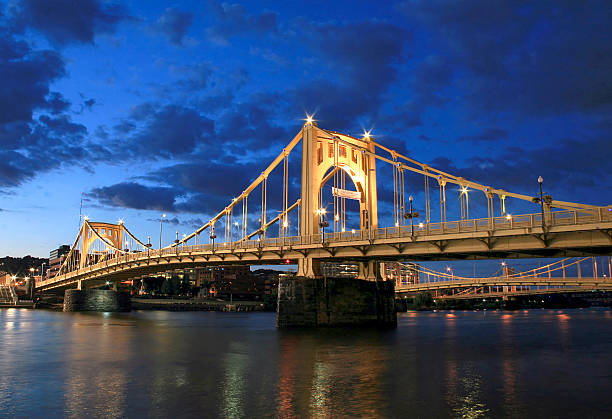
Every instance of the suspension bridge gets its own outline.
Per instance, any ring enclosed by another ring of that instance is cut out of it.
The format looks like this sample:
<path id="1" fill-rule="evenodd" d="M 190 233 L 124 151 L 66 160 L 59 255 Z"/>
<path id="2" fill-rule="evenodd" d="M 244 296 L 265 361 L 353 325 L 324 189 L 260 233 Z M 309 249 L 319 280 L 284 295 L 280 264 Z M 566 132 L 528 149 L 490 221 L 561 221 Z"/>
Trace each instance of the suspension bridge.
<path id="1" fill-rule="evenodd" d="M 244 264 L 297 264 L 299 278 L 320 278 L 320 262 L 325 261 L 353 261 L 359 265 L 359 279 L 373 281 L 382 279 L 379 261 L 486 259 L 608 255 L 612 250 L 612 206 L 598 206 L 557 200 L 542 192 L 535 196 L 510 192 L 445 172 L 415 160 L 385 146 L 366 132 L 361 138 L 322 129 L 309 116 L 300 131 L 258 176 L 210 220 L 194 231 L 165 246 L 153 248 L 150 240 L 141 240 L 122 223 L 93 222 L 85 218 L 64 262 L 53 277 L 37 281 L 35 285 L 38 292 L 56 288 L 95 287 L 108 282 L 114 283 L 179 268 L 213 265 Z M 534 209 L 524 214 L 510 214 L 511 200 Z M 509 276 L 502 280 L 490 278 L 482 286 L 513 286 Z M 487 208 L 474 210 L 474 194 L 480 194 Z M 289 164 L 300 160 L 301 176 L 292 176 Z M 419 290 L 432 289 L 444 281 L 418 283 Z M 377 189 L 377 177 L 382 170 L 388 170 L 383 177 L 390 180 Z M 413 207 L 417 193 L 423 208 L 419 213 Z M 384 214 L 388 225 L 379 225 L 379 207 Z M 386 190 L 389 200 L 379 203 L 378 195 Z M 457 186 L 457 203 L 452 197 L 451 185 Z M 459 210 L 457 220 L 448 220 L 455 208 Z M 301 156 L 290 158 L 301 143 Z M 423 190 L 417 190 L 415 177 L 420 179 Z M 483 213 L 480 218 L 471 218 L 470 213 Z M 458 277 L 450 281 L 460 289 Z"/>
<path id="2" fill-rule="evenodd" d="M 400 296 L 409 296 L 426 292 L 431 293 L 434 298 L 441 299 L 505 298 L 513 296 L 596 291 L 612 291 L 612 258 L 580 257 L 576 258 L 565 258 L 533 269 L 517 272 L 504 260 L 496 274 L 484 277 L 467 277 L 454 274 L 450 265 L 444 273 L 416 264 L 395 264 L 392 269 L 387 269 L 387 279 L 395 281 L 396 294 Z"/>

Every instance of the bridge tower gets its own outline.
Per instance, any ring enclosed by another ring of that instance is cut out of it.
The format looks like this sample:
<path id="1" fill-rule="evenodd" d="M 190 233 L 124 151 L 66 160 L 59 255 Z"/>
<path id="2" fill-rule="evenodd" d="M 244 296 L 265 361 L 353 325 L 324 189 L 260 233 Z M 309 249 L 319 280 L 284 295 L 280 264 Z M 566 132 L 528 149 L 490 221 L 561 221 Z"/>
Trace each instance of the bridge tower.
<path id="1" fill-rule="evenodd" d="M 121 249 L 123 246 L 123 224 L 115 224 L 95 222 L 85 223 L 82 235 L 81 257 L 79 263 L 81 268 L 87 265 L 87 257 L 96 257 L 96 255 L 89 256 L 89 251 L 92 245 L 99 236 L 106 242 L 117 248 Z"/>
<path id="2" fill-rule="evenodd" d="M 374 143 L 367 137 L 360 139 L 319 129 L 315 123 L 308 121 L 302 129 L 302 165 L 301 188 L 300 235 L 311 235 L 320 233 L 320 223 L 324 217 L 321 213 L 323 207 L 320 201 L 320 190 L 335 172 L 339 170 L 344 171 L 352 181 L 357 190 L 351 192 L 335 189 L 335 194 L 359 200 L 360 214 L 360 231 L 367 231 L 370 238 L 372 230 L 378 228 L 377 194 L 376 183 L 376 164 L 374 154 Z M 298 276 L 310 278 L 320 276 L 319 262 L 311 258 L 298 259 Z M 360 263 L 360 279 L 376 280 L 375 262 Z M 331 214 L 332 219 L 337 214 Z"/>

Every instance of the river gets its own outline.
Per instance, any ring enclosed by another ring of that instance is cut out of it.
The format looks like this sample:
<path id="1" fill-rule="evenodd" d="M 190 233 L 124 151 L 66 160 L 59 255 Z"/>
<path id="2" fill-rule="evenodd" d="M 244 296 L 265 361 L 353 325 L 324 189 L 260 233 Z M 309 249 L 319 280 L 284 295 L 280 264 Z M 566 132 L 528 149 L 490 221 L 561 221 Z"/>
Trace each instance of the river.
<path id="1" fill-rule="evenodd" d="M 396 330 L 359 329 L 275 330 L 274 313 L 175 312 L 145 311 L 118 314 L 100 313 L 67 313 L 38 310 L 0 309 L 0 417 L 217 417 L 240 418 L 267 417 L 426 417 L 521 417 L 612 417 L 612 311 L 607 309 L 423 312 L 400 313 Z"/>

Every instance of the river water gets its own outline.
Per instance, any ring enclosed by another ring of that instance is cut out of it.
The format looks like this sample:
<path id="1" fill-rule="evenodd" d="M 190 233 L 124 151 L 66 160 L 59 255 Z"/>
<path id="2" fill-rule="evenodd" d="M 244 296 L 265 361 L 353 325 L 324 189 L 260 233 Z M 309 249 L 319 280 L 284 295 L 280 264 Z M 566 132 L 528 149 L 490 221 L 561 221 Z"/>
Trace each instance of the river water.
<path id="1" fill-rule="evenodd" d="M 468 418 L 489 417 L 612 417 L 612 312 L 608 309 L 560 310 L 417 312 L 400 314 L 396 330 L 359 329 L 275 330 L 273 313 L 173 312 L 150 311 L 118 314 L 98 313 L 66 313 L 37 310 L 0 309 L 0 417 L 218 417 L 241 418 L 264 417 L 464 417 Z"/>

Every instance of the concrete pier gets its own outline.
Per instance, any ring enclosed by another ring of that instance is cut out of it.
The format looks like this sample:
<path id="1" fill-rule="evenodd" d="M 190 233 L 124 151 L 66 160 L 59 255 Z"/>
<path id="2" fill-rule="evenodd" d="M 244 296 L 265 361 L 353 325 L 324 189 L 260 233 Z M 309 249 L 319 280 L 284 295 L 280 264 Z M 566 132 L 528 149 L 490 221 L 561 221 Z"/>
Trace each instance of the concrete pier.
<path id="1" fill-rule="evenodd" d="M 82 290 L 74 289 L 67 289 L 64 295 L 63 312 L 84 311 L 111 312 L 127 312 L 131 311 L 131 299 L 129 294 L 111 290 L 89 289 Z"/>
<path id="2" fill-rule="evenodd" d="M 278 303 L 276 322 L 277 328 L 300 327 L 366 325 L 374 325 L 388 327 L 394 327 L 397 323 L 394 301 L 394 283 L 390 281 L 370 281 L 342 278 L 313 278 L 295 277 L 297 278 L 282 279 L 279 284 Z"/>

